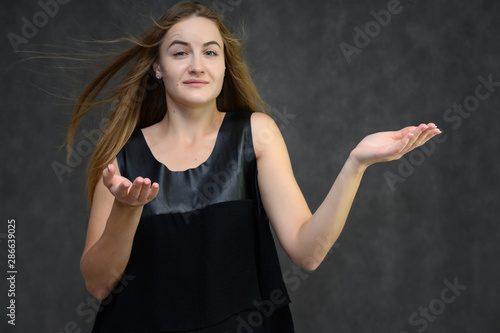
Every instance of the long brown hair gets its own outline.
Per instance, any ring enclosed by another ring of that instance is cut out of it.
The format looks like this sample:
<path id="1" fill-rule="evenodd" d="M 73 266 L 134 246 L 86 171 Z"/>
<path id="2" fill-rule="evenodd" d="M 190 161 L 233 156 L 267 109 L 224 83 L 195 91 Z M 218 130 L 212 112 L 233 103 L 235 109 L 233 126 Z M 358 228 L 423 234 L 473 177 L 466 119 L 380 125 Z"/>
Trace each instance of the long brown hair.
<path id="1" fill-rule="evenodd" d="M 211 20 L 216 24 L 223 39 L 226 70 L 222 90 L 216 101 L 217 109 L 225 112 L 250 110 L 255 111 L 265 111 L 267 106 L 258 93 L 243 59 L 240 41 L 231 34 L 214 11 L 205 5 L 183 1 L 172 7 L 148 30 L 137 37 L 113 40 L 107 43 L 120 42 L 124 40 L 133 43 L 132 47 L 118 53 L 103 71 L 99 73 L 83 91 L 77 101 L 67 130 L 66 145 L 69 160 L 72 150 L 76 129 L 84 116 L 97 107 L 112 101 L 115 102 L 96 148 L 89 161 L 87 173 L 88 202 L 92 202 L 95 188 L 105 168 L 117 155 L 135 130 L 149 126 L 162 120 L 167 111 L 164 82 L 155 79 L 152 69 L 152 65 L 158 57 L 159 46 L 165 35 L 172 26 L 183 19 L 195 16 L 203 17 Z M 126 66 L 130 67 L 122 80 L 113 87 L 104 90 L 114 76 Z"/>

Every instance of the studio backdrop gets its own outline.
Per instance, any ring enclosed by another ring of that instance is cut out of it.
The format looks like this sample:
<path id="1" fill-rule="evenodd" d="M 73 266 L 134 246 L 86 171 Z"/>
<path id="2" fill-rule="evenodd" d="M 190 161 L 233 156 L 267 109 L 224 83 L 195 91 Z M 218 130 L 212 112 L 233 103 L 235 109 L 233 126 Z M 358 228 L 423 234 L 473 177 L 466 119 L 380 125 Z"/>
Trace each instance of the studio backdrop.
<path id="1" fill-rule="evenodd" d="M 500 2 L 491 0 L 465 1 L 398 0 L 354 1 L 309 1 L 219 0 L 202 2 L 213 7 L 245 45 L 245 58 L 257 85 L 285 139 L 296 178 L 313 213 L 322 202 L 351 151 L 364 136 L 375 132 L 391 130 L 434 121 L 444 133 L 401 159 L 368 167 L 342 234 L 318 269 L 311 273 L 294 265 L 277 243 L 284 280 L 292 299 L 291 308 L 297 332 L 381 332 L 407 333 L 420 332 L 498 332 L 500 296 L 499 238 L 500 120 Z M 0 309 L 0 332 L 89 333 L 100 304 L 87 290 L 79 269 L 89 215 L 84 171 L 111 104 L 98 109 L 78 127 L 74 155 L 68 163 L 62 145 L 75 98 L 98 71 L 103 60 L 96 55 L 110 51 L 95 40 L 107 40 L 140 33 L 176 1 L 18 0 L 1 4 L 1 134 Z M 251 332 L 257 318 L 244 318 L 248 326 L 240 332 Z"/>

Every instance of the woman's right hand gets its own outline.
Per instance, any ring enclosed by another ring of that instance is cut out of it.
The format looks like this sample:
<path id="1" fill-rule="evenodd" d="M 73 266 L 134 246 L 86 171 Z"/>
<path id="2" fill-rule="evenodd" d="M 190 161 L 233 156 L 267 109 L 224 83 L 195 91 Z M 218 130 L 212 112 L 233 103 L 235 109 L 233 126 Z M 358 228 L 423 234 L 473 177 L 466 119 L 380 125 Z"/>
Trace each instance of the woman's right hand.
<path id="1" fill-rule="evenodd" d="M 127 206 L 134 207 L 142 206 L 153 200 L 157 195 L 159 191 L 159 184 L 155 182 L 151 186 L 151 181 L 147 178 L 137 177 L 132 184 L 127 178 L 115 174 L 115 167 L 113 164 L 109 164 L 107 168 L 103 172 L 103 182 L 104 184 L 119 203 Z"/>

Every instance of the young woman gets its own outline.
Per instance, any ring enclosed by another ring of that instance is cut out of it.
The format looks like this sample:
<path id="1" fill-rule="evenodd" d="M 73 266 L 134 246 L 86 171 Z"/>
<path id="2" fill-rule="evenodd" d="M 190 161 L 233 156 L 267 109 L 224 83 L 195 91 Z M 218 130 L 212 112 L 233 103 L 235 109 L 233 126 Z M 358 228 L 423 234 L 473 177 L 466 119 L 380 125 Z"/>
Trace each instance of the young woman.
<path id="1" fill-rule="evenodd" d="M 283 138 L 272 119 L 261 111 L 265 105 L 257 93 L 243 62 L 238 41 L 232 37 L 215 13 L 203 5 L 181 2 L 171 8 L 129 49 L 119 55 L 85 90 L 77 103 L 68 132 L 68 146 L 70 150 L 77 125 L 83 116 L 102 102 L 97 99 L 110 79 L 129 63 L 131 68 L 105 101 L 116 101 L 99 143 L 90 161 L 88 181 L 91 207 L 86 244 L 81 261 L 81 270 L 89 291 L 103 302 L 92 332 L 294 332 L 289 303 L 269 225 L 273 227 L 281 245 L 294 263 L 308 270 L 315 270 L 341 232 L 364 171 L 370 164 L 397 159 L 441 132 L 432 123 L 390 132 L 377 133 L 364 138 L 351 153 L 325 200 L 315 213 L 311 213 L 295 180 Z"/>

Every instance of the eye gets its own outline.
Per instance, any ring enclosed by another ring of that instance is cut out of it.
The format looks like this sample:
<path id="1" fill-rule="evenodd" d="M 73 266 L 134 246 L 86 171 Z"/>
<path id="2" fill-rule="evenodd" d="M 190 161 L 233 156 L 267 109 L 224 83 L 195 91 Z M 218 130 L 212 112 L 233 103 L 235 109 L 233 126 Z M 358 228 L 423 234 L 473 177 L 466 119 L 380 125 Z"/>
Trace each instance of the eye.
<path id="1" fill-rule="evenodd" d="M 210 51 L 206 51 L 205 54 L 209 56 L 217 56 L 217 53 L 213 51 L 209 50 Z"/>
<path id="2" fill-rule="evenodd" d="M 174 53 L 174 57 L 183 56 L 187 55 L 187 52 L 183 51 L 179 51 Z"/>

